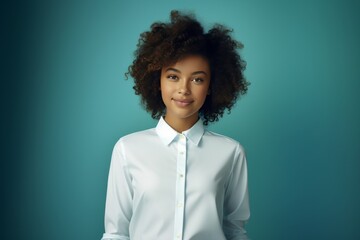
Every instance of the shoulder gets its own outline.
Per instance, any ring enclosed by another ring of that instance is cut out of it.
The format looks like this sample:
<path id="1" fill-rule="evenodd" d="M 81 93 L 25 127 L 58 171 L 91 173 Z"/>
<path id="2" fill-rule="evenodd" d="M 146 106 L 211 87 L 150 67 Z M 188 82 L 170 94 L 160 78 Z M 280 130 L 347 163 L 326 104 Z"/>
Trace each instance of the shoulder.
<path id="1" fill-rule="evenodd" d="M 115 144 L 115 148 L 117 148 L 129 146 L 134 146 L 140 143 L 149 142 L 153 140 L 157 135 L 154 127 L 150 129 L 148 129 L 132 133 L 126 135 L 119 138 Z"/>
<path id="2" fill-rule="evenodd" d="M 241 144 L 236 140 L 230 137 L 217 133 L 207 130 L 206 130 L 204 134 L 205 137 L 208 138 L 213 141 L 218 141 L 224 143 L 222 144 L 230 145 L 234 145 L 232 146 L 243 148 Z"/>
<path id="3" fill-rule="evenodd" d="M 207 130 L 206 130 L 204 134 L 205 139 L 207 139 L 207 140 L 215 143 L 219 146 L 224 147 L 228 147 L 234 149 L 237 153 L 245 152 L 245 150 L 241 143 L 234 139 L 230 137 L 217 133 Z"/>

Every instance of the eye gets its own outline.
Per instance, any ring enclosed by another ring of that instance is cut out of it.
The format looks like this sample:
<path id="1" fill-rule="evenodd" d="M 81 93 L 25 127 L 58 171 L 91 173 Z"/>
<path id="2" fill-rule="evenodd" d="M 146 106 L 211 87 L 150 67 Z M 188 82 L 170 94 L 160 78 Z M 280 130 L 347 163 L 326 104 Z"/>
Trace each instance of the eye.
<path id="1" fill-rule="evenodd" d="M 168 75 L 167 78 L 174 81 L 179 79 L 178 78 L 176 75 L 175 75 Z"/>
<path id="2" fill-rule="evenodd" d="M 201 78 L 194 78 L 192 81 L 197 84 L 200 84 L 205 81 Z"/>

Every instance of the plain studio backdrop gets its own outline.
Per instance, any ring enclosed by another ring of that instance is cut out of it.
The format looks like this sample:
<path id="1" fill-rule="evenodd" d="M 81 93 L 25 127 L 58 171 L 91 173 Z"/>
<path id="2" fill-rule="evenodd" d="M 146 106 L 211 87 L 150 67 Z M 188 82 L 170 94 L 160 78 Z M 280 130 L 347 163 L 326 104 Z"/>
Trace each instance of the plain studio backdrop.
<path id="1" fill-rule="evenodd" d="M 251 218 L 247 226 L 250 237 L 255 240 L 340 239 L 360 239 L 358 227 L 360 223 L 360 93 L 360 6 L 359 1 L 342 0 L 332 1 L 307 0 L 289 1 L 244 0 L 234 1 L 109 1 L 41 1 L 13 2 L 2 9 L 6 44 L 2 50 L 5 61 L 6 72 L 3 76 L 2 98 L 6 99 L 3 129 L 6 153 L 2 163 L 2 215 L 4 219 L 1 233 L 11 239 L 50 239 L 54 240 L 75 239 L 100 239 L 103 232 L 103 220 L 107 178 L 112 148 L 122 135 L 156 126 L 156 122 L 142 108 L 132 89 L 132 79 L 125 81 L 124 74 L 132 61 L 139 34 L 147 29 L 155 21 L 168 21 L 170 10 L 175 9 L 192 11 L 207 29 L 217 21 L 234 29 L 234 36 L 246 46 L 242 52 L 247 64 L 246 77 L 251 83 L 248 93 L 236 105 L 230 114 L 210 126 L 210 130 L 235 138 L 245 147 L 248 159 Z"/>

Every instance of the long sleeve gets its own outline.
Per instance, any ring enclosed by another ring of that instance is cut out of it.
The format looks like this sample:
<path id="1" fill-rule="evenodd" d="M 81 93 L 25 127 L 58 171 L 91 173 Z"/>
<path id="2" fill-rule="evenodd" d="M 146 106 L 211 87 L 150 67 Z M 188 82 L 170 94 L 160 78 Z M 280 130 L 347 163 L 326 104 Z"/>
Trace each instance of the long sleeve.
<path id="1" fill-rule="evenodd" d="M 236 150 L 234 162 L 231 174 L 230 174 L 227 186 L 226 187 L 224 203 L 224 209 L 223 230 L 227 240 L 248 240 L 244 226 L 245 222 L 249 219 L 250 215 L 249 202 L 248 191 L 247 170 L 247 166 L 245 153 L 243 148 L 239 145 Z"/>
<path id="2" fill-rule="evenodd" d="M 129 233 L 129 226 L 132 215 L 132 201 L 133 191 L 131 185 L 131 177 L 128 171 L 123 146 L 120 139 L 115 145 L 112 154 L 108 180 L 105 211 L 105 231 L 102 240 L 130 240 Z"/>

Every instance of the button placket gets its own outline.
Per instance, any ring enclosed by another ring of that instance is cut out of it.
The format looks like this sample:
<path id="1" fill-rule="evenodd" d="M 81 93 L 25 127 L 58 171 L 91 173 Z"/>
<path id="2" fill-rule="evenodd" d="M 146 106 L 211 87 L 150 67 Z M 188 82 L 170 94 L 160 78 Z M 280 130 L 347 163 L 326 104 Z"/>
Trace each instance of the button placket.
<path id="1" fill-rule="evenodd" d="M 183 234 L 184 212 L 185 197 L 185 193 L 186 159 L 186 137 L 182 134 L 180 134 L 178 139 L 177 158 L 177 169 L 178 177 L 176 180 L 176 198 L 175 215 L 174 238 L 175 239 L 182 239 Z"/>

